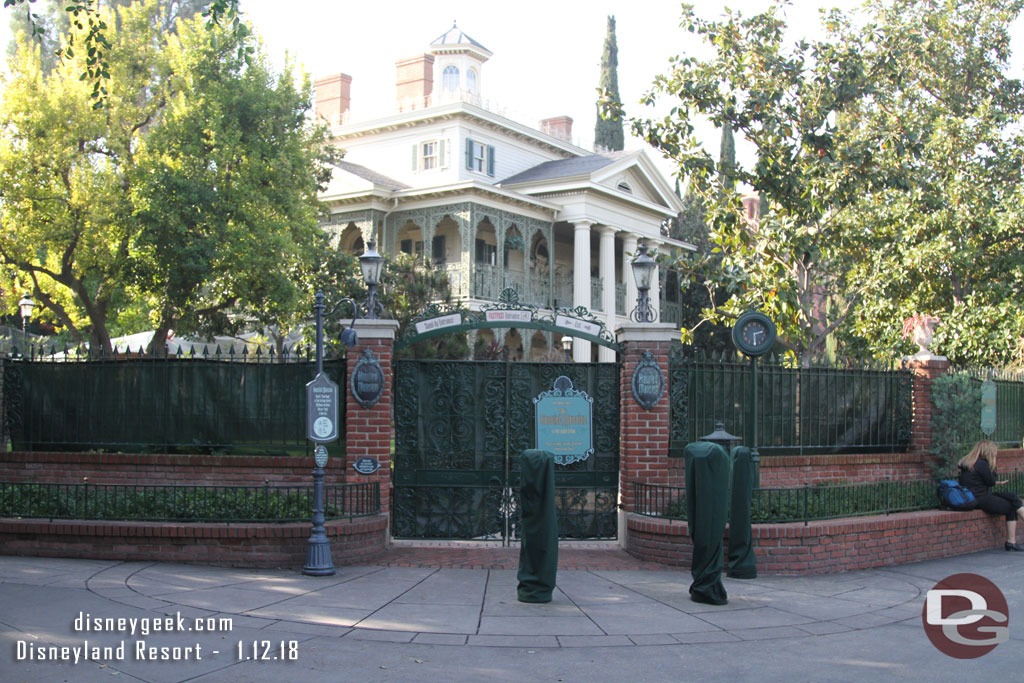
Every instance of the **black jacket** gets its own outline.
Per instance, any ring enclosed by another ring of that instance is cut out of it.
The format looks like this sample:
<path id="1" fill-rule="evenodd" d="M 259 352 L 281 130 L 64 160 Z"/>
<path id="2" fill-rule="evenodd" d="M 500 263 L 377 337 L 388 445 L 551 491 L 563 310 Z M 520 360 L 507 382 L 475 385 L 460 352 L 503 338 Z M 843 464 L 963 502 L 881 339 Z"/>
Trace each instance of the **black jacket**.
<path id="1" fill-rule="evenodd" d="M 960 484 L 970 489 L 976 498 L 980 498 L 990 493 L 991 489 L 996 483 L 995 476 L 988 463 L 984 458 L 978 458 L 973 469 L 968 469 L 960 466 L 958 479 Z"/>

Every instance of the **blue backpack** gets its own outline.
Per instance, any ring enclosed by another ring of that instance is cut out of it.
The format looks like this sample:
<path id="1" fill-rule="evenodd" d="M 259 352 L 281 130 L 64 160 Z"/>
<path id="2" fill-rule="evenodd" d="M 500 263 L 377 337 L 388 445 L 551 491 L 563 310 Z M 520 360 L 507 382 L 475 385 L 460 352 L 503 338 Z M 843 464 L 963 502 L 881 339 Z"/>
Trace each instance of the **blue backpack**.
<path id="1" fill-rule="evenodd" d="M 950 510 L 965 511 L 974 509 L 976 502 L 974 495 L 968 488 L 962 485 L 957 480 L 944 480 L 939 482 L 937 489 L 937 493 L 941 508 Z"/>

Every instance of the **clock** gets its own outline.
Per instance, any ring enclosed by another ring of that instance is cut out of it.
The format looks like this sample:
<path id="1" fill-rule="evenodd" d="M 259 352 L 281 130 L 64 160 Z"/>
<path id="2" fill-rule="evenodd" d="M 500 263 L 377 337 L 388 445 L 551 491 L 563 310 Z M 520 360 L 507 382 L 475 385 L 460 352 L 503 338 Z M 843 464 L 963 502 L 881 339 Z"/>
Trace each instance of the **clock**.
<path id="1" fill-rule="evenodd" d="M 732 338 L 735 346 L 743 353 L 748 356 L 761 356 L 770 351 L 774 345 L 777 335 L 776 327 L 770 318 L 764 314 L 756 311 L 748 311 L 740 316 L 732 329 Z"/>

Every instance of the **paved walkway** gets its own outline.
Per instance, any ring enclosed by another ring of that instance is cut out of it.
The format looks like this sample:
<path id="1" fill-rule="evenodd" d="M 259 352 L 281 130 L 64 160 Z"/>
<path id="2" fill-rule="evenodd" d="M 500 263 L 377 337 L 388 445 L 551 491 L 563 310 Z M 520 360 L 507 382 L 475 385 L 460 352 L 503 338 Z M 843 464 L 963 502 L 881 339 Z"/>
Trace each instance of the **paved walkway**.
<path id="1" fill-rule="evenodd" d="M 873 672 L 887 679 L 921 680 L 930 667 L 942 681 L 943 666 L 967 666 L 936 651 L 925 636 L 920 622 L 925 591 L 950 574 L 971 570 L 994 581 L 1008 598 L 1012 625 L 1024 615 L 1024 557 L 1000 551 L 890 568 L 813 577 L 763 577 L 745 581 L 725 579 L 730 603 L 720 607 L 694 603 L 688 598 L 689 572 L 649 568 L 617 550 L 567 546 L 559 573 L 553 602 L 541 606 L 516 601 L 515 548 L 398 547 L 375 566 L 341 566 L 332 577 L 306 577 L 296 570 L 245 570 L 150 563 L 10 557 L 0 556 L 0 642 L 0 681 L 95 680 L 117 673 L 124 680 L 290 680 L 300 668 L 315 680 L 427 680 L 429 666 L 417 671 L 416 662 L 442 667 L 433 673 L 452 680 L 584 680 L 678 680 L 679 657 L 705 653 L 689 662 L 687 671 L 712 676 L 727 672 L 732 680 L 784 680 L 797 668 L 824 656 L 833 662 L 874 661 L 834 678 L 827 667 L 801 679 L 844 680 Z M 1024 662 L 1023 628 L 1015 629 L 1007 643 L 972 664 L 972 672 L 1018 673 Z M 50 645 L 83 646 L 108 648 L 99 661 L 57 662 L 28 659 L 31 651 Z M 112 633 L 87 628 L 89 620 L 140 619 L 147 623 L 169 614 L 181 632 L 131 633 L 128 621 Z M 168 652 L 178 661 L 160 662 L 135 649 L 142 640 L 145 647 L 200 647 L 199 659 L 182 650 Z M 443 667 L 478 662 L 464 678 Z M 327 676 L 331 662 L 359 675 Z M 398 657 L 397 666 L 364 659 L 374 652 L 381 662 Z M 123 657 L 114 648 L 124 642 L 129 652 Z M 649 669 L 661 660 L 670 668 Z M 541 654 L 527 665 L 521 658 Z M 570 661 L 577 665 L 556 675 Z"/>

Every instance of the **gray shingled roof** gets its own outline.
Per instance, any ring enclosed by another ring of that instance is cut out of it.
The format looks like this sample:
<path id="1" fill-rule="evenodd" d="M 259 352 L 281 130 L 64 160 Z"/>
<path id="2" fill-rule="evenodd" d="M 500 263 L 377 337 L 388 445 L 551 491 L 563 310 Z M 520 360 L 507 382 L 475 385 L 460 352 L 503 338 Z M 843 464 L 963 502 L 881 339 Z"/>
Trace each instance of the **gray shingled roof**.
<path id="1" fill-rule="evenodd" d="M 465 33 L 453 22 L 453 27 L 429 44 L 432 46 L 464 45 L 472 45 L 485 51 L 490 52 L 487 48 L 473 39 Z"/>
<path id="2" fill-rule="evenodd" d="M 630 154 L 626 152 L 611 152 L 545 162 L 502 180 L 497 184 L 502 185 L 546 180 L 590 174 Z"/>
<path id="3" fill-rule="evenodd" d="M 342 160 L 333 163 L 336 167 L 371 182 L 376 186 L 383 187 L 392 190 L 401 190 L 411 188 L 409 186 L 363 166 Z"/>

